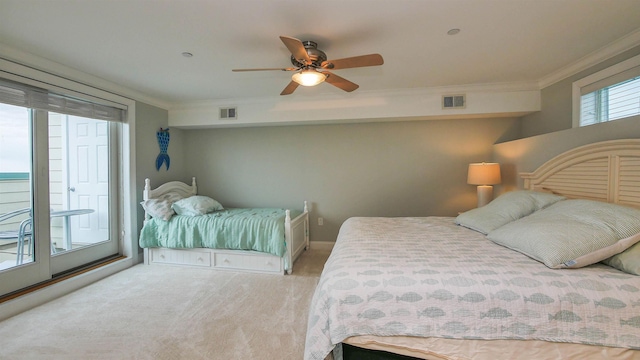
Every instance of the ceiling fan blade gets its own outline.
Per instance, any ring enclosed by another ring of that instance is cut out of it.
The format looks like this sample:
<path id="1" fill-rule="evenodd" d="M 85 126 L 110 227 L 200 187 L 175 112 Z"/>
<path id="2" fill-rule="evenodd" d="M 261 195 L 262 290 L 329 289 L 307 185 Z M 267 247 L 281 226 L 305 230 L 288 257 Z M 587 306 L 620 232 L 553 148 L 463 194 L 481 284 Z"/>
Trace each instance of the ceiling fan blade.
<path id="1" fill-rule="evenodd" d="M 291 81 L 285 88 L 281 93 L 280 95 L 288 95 L 294 92 L 299 85 L 299 84 L 293 81 Z"/>
<path id="2" fill-rule="evenodd" d="M 295 38 L 284 36 L 280 36 L 281 40 L 289 50 L 297 61 L 304 64 L 311 64 L 312 62 L 304 46 L 300 40 Z"/>
<path id="3" fill-rule="evenodd" d="M 329 60 L 322 62 L 321 67 L 327 69 L 340 69 L 360 67 L 375 66 L 381 65 L 385 62 L 380 54 L 368 54 L 370 55 L 365 55 L 346 58 L 333 60 Z"/>
<path id="4" fill-rule="evenodd" d="M 339 76 L 327 71 L 321 73 L 328 75 L 327 76 L 325 81 L 345 91 L 350 92 L 355 90 L 360 86 Z"/>
<path id="5" fill-rule="evenodd" d="M 239 72 L 258 71 L 273 71 L 277 70 L 282 71 L 295 71 L 299 69 L 291 67 L 289 68 L 260 68 L 240 69 L 232 69 L 233 72 Z"/>

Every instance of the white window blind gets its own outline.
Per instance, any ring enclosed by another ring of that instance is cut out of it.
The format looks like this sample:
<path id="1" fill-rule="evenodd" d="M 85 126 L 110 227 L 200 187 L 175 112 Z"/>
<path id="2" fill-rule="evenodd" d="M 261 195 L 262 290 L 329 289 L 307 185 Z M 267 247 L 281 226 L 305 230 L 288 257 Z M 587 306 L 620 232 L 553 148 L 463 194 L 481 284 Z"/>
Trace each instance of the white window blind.
<path id="1" fill-rule="evenodd" d="M 611 121 L 632 116 L 640 115 L 640 76 L 611 86 L 609 86 L 581 96 L 581 119 L 580 124 L 583 126 L 603 122 Z"/>
<path id="2" fill-rule="evenodd" d="M 640 115 L 640 65 L 627 70 L 605 78 L 580 88 L 581 95 L 580 100 L 580 126 L 584 126 L 604 122 L 620 119 L 632 116 Z"/>
<path id="3" fill-rule="evenodd" d="M 64 95 L 53 93 L 47 90 L 24 84 L 0 78 L 0 102 L 25 107 L 50 111 L 57 113 L 110 121 L 125 122 L 126 118 L 125 110 L 120 108 L 92 102 Z"/>

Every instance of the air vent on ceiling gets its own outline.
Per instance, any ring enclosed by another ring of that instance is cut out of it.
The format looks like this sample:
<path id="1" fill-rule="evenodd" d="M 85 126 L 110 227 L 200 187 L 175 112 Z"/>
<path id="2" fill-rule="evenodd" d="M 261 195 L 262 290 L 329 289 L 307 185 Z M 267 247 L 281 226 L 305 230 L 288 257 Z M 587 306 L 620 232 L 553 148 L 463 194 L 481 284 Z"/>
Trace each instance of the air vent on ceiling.
<path id="1" fill-rule="evenodd" d="M 465 95 L 461 94 L 463 95 L 443 95 L 442 100 L 442 105 L 443 109 L 456 109 L 465 108 L 466 104 L 466 100 Z"/>
<path id="2" fill-rule="evenodd" d="M 226 108 L 220 108 L 219 118 L 222 120 L 232 120 L 237 119 L 237 108 L 235 107 L 230 107 Z"/>

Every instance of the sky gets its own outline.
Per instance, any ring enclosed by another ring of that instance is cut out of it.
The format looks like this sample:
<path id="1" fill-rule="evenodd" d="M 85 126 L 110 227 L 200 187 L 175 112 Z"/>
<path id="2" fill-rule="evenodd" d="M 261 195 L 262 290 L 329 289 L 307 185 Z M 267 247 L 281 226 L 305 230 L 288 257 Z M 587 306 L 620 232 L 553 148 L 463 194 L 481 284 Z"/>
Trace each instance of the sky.
<path id="1" fill-rule="evenodd" d="M 27 108 L 9 105 L 0 103 L 0 173 L 9 172 L 29 172 L 30 166 L 29 127 L 29 111 Z"/>

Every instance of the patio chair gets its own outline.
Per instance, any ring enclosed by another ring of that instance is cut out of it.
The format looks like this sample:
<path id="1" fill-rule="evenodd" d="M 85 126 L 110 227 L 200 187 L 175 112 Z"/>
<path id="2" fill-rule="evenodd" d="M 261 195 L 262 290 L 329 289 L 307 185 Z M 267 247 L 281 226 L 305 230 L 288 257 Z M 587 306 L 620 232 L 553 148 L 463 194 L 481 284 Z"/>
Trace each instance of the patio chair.
<path id="1" fill-rule="evenodd" d="M 31 257 L 34 251 L 34 243 L 32 240 L 32 217 L 30 216 L 20 222 L 18 230 L 4 231 L 0 232 L 0 240 L 9 240 L 16 239 L 17 250 L 16 255 L 16 265 L 21 265 L 23 262 L 25 241 L 29 239 L 28 256 Z M 79 209 L 55 211 L 50 208 L 50 217 L 63 217 L 67 218 L 71 216 L 93 213 L 94 209 Z M 0 218 L 0 222 L 27 213 L 31 213 L 31 208 L 25 208 L 1 215 Z M 58 252 L 53 243 L 51 243 L 51 254 L 54 254 Z M 67 233 L 68 244 L 67 248 L 70 249 L 71 245 L 70 235 Z"/>
<path id="2" fill-rule="evenodd" d="M 20 226 L 15 230 L 0 231 L 0 240 L 16 240 L 17 249 L 16 260 L 16 265 L 22 265 L 24 253 L 24 245 L 27 238 L 30 239 L 32 234 L 30 216 L 29 218 L 22 220 Z M 27 214 L 31 212 L 31 208 L 24 208 L 0 215 L 0 223 L 6 220 L 22 215 Z M 30 240 L 28 255 L 31 256 L 32 252 L 31 250 L 32 244 Z"/>

